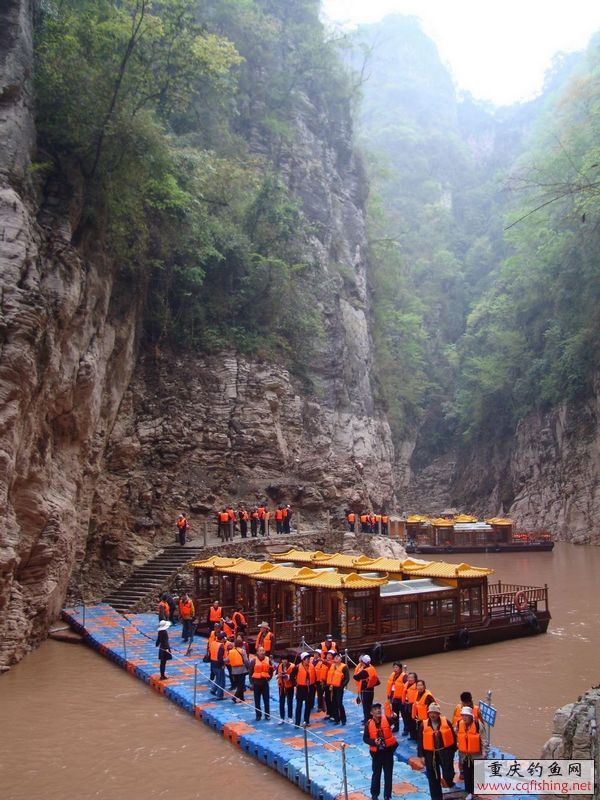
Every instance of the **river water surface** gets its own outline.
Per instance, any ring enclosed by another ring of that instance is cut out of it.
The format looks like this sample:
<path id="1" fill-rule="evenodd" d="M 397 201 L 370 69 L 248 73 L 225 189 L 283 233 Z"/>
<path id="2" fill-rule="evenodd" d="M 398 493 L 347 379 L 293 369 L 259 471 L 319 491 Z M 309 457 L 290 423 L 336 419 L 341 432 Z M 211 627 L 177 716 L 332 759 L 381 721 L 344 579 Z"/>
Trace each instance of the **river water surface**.
<path id="1" fill-rule="evenodd" d="M 202 724 L 99 655 L 84 647 L 48 641 L 0 679 L 0 797 L 4 800 L 147 800 L 162 798 L 189 800 L 227 794 L 241 800 L 246 795 L 295 800 L 306 796 L 267 767 L 261 766 Z M 518 554 L 454 555 L 446 560 L 493 567 L 501 581 L 549 586 L 552 618 L 548 634 L 408 660 L 409 667 L 423 677 L 448 714 L 463 690 L 470 690 L 477 700 L 491 688 L 499 717 L 491 741 L 521 757 L 538 757 L 543 744 L 550 735 L 554 710 L 600 682 L 600 548 L 558 544 L 553 553 Z M 379 669 L 383 685 L 389 673 L 389 664 Z"/>

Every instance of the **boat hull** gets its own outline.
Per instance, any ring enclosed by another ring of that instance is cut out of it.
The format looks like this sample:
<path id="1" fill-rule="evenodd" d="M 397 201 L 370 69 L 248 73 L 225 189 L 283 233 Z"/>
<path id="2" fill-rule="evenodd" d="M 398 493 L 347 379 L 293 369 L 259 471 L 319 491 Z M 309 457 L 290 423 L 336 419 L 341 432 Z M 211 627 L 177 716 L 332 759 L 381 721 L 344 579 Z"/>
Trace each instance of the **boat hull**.
<path id="1" fill-rule="evenodd" d="M 483 553 L 520 552 L 520 553 L 537 552 L 548 552 L 553 550 L 554 546 L 554 542 L 536 542 L 524 544 L 516 543 L 444 546 L 420 545 L 406 545 L 406 552 L 410 554 L 424 554 Z"/>

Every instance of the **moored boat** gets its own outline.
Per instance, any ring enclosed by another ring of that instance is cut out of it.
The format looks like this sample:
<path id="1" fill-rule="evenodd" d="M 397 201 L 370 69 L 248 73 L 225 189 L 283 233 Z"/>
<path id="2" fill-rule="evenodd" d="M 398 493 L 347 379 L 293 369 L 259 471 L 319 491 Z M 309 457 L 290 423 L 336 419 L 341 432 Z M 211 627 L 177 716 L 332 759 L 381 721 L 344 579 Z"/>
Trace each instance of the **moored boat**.
<path id="1" fill-rule="evenodd" d="M 546 530 L 524 531 L 515 529 L 513 521 L 507 518 L 492 518 L 482 521 L 470 516 L 461 514 L 454 516 L 443 515 L 437 518 L 431 518 L 421 515 L 411 515 L 404 522 L 404 542 L 407 553 L 421 554 L 519 552 L 551 551 L 555 545 L 550 533 Z"/>
<path id="2" fill-rule="evenodd" d="M 409 558 L 405 560 L 290 550 L 273 556 L 271 561 L 264 562 L 216 556 L 189 564 L 194 568 L 196 606 L 201 618 L 213 600 L 218 599 L 225 612 L 230 613 L 238 606 L 243 605 L 250 631 L 265 620 L 274 632 L 277 652 L 296 652 L 304 643 L 317 644 L 330 632 L 340 648 L 347 649 L 352 657 L 367 651 L 379 661 L 420 655 L 546 632 L 550 618 L 547 587 L 507 585 L 487 582 L 494 570 L 467 565 L 425 561 Z"/>

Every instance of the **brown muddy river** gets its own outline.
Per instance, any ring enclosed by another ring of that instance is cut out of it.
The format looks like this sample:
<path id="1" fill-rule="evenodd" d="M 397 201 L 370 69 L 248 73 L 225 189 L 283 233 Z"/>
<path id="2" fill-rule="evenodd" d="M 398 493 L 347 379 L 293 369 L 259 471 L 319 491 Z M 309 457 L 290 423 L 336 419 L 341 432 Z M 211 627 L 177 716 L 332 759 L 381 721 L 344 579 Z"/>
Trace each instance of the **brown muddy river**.
<path id="1" fill-rule="evenodd" d="M 232 780 L 241 793 L 251 791 L 253 796 L 297 798 L 306 796 L 271 770 L 258 764 L 179 708 L 161 698 L 137 680 L 87 648 L 49 641 L 0 679 L 0 785 L 1 800 L 152 800 L 157 797 L 190 800 L 220 795 Z M 597 586 L 600 573 L 600 548 L 558 544 L 553 553 L 448 556 L 448 560 L 494 567 L 501 581 L 549 585 L 552 617 L 548 634 L 409 660 L 409 667 L 421 675 L 448 713 L 462 690 L 470 690 L 477 699 L 491 688 L 499 716 L 491 741 L 522 757 L 537 757 L 545 740 L 550 736 L 553 711 L 600 681 L 600 593 Z M 387 664 L 379 670 L 384 683 L 389 671 Z"/>

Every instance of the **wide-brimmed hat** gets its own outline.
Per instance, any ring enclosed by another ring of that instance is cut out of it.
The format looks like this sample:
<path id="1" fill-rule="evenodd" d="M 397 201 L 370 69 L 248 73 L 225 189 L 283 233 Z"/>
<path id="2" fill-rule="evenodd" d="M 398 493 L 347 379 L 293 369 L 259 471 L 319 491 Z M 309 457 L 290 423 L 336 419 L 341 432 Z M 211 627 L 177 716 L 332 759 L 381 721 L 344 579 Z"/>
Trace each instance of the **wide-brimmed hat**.
<path id="1" fill-rule="evenodd" d="M 434 712 L 441 713 L 441 709 L 439 705 L 436 703 L 431 703 L 428 707 L 428 713 L 430 712 Z"/>
<path id="2" fill-rule="evenodd" d="M 304 652 L 300 654 L 300 659 L 303 660 L 306 658 L 307 658 L 311 655 L 307 652 Z"/>
<path id="3" fill-rule="evenodd" d="M 159 622 L 158 629 L 159 631 L 166 630 L 173 624 L 169 621 L 167 620 L 163 620 Z"/>
<path id="4" fill-rule="evenodd" d="M 466 707 L 462 707 L 461 711 L 461 715 L 468 715 L 473 716 L 474 714 L 473 709 L 470 707 L 464 706 Z"/>
<path id="5" fill-rule="evenodd" d="M 264 628 L 268 628 L 270 627 L 268 623 L 266 621 L 262 621 L 259 625 L 258 627 Z"/>
<path id="6" fill-rule="evenodd" d="M 359 660 L 364 663 L 366 664 L 370 664 L 371 662 L 371 657 L 367 654 L 363 655 L 362 655 Z"/>

